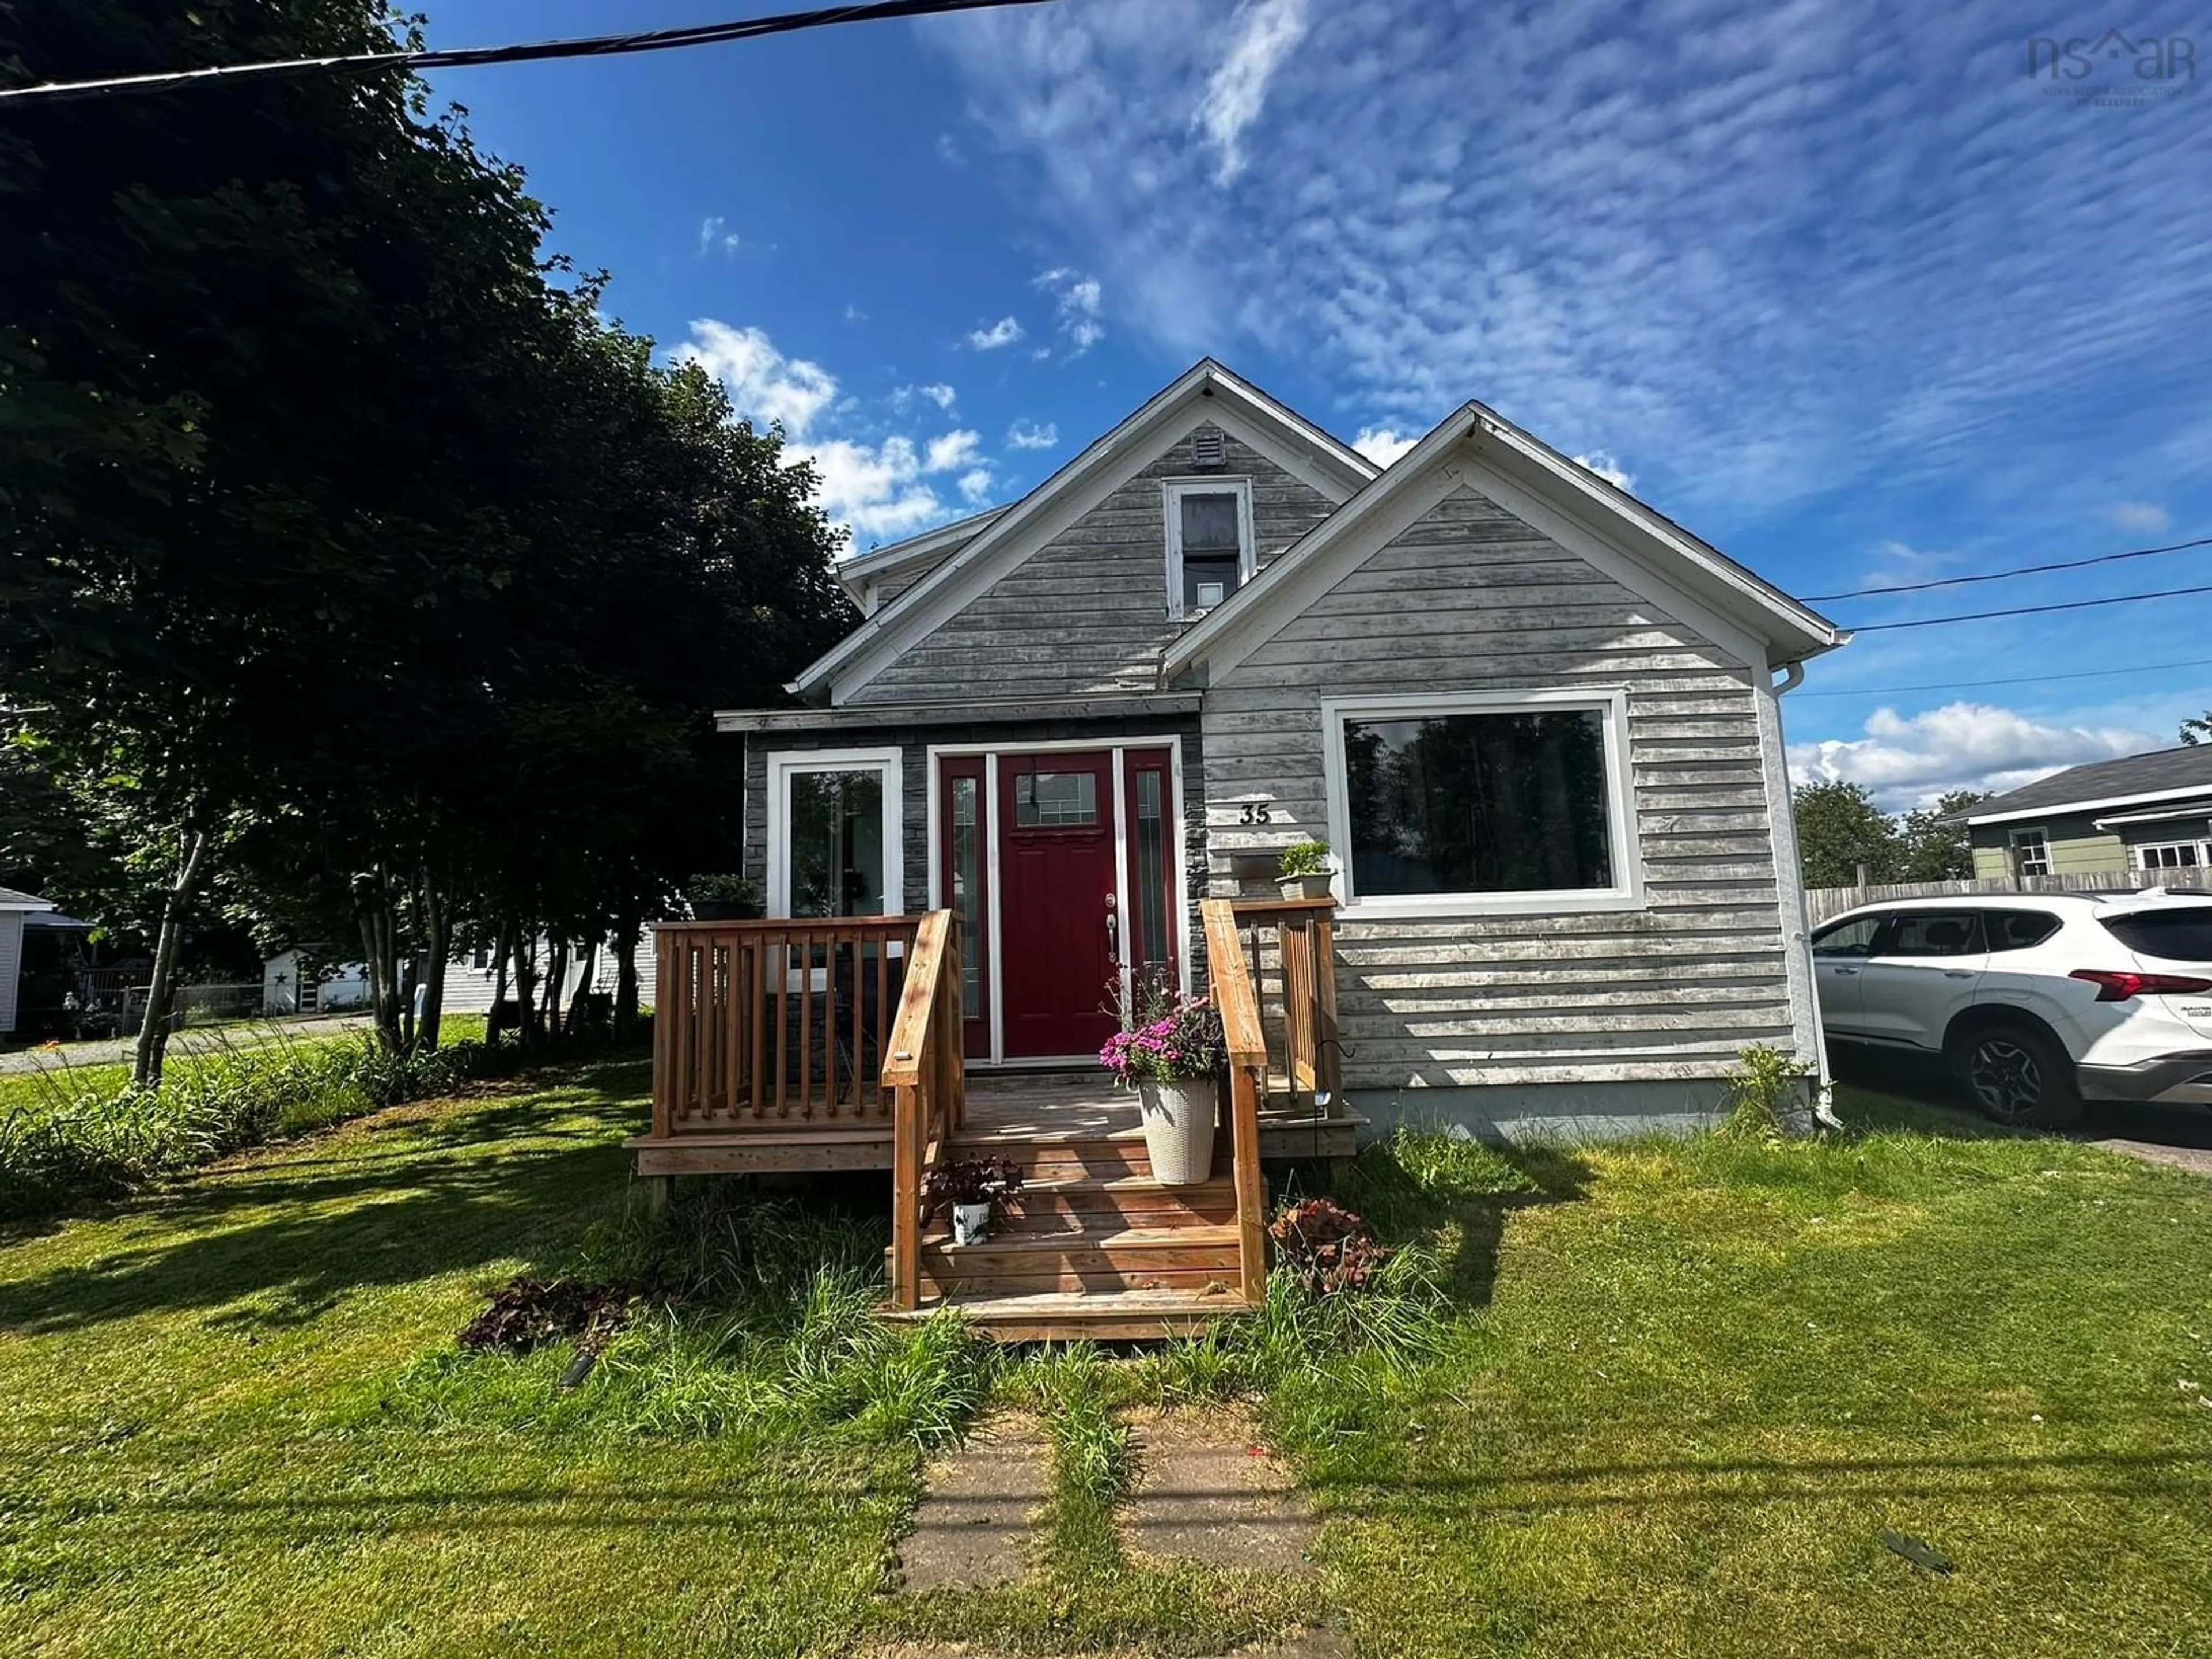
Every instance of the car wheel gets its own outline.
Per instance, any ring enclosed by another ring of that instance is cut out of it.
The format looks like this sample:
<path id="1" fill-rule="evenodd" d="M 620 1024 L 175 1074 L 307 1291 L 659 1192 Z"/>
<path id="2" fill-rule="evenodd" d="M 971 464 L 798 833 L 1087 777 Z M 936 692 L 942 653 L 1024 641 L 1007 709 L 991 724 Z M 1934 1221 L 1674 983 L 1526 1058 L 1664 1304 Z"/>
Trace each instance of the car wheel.
<path id="1" fill-rule="evenodd" d="M 1972 1103 L 1998 1122 L 2021 1127 L 2063 1127 L 2075 1122 L 2082 1113 L 2071 1061 L 2056 1042 L 2033 1027 L 2009 1024 L 1986 1028 L 1966 1036 L 1959 1051 L 1955 1067 L 1960 1083 Z"/>

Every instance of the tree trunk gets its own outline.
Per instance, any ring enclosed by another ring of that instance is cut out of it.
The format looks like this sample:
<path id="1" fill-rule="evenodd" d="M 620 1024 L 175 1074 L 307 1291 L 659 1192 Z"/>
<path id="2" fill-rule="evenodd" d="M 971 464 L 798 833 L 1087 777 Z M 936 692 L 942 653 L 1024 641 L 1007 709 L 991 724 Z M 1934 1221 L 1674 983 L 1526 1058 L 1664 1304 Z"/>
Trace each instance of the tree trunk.
<path id="1" fill-rule="evenodd" d="M 161 1080 L 174 997 L 176 973 L 185 918 L 196 890 L 199 871 L 209 840 L 205 830 L 188 830 L 178 872 L 165 897 L 147 1001 L 135 1051 L 134 1085 L 140 1087 L 156 1087 Z"/>
<path id="2" fill-rule="evenodd" d="M 628 1042 L 635 1036 L 639 1022 L 639 988 L 636 956 L 639 939 L 639 927 L 635 919 L 624 918 L 618 921 L 613 943 L 616 968 L 615 999 L 613 1011 L 613 1031 L 617 1042 Z"/>
<path id="3" fill-rule="evenodd" d="M 352 885 L 356 917 L 363 944 L 375 1031 L 379 1042 L 387 1054 L 402 1052 L 404 1042 L 400 1014 L 397 920 L 386 884 L 380 870 L 356 875 Z"/>
<path id="4" fill-rule="evenodd" d="M 518 1007 L 521 1045 L 526 1049 L 537 1048 L 542 1036 L 537 1006 L 538 976 L 534 932 L 519 920 L 514 927 L 515 993 Z"/>
<path id="5" fill-rule="evenodd" d="M 553 942 L 550 950 L 544 1000 L 543 1018 L 546 1033 L 550 1040 L 557 1042 L 563 1033 L 561 1014 L 561 990 L 568 971 L 568 944 L 563 940 Z"/>
<path id="6" fill-rule="evenodd" d="M 450 927 L 443 898 L 427 871 L 422 878 L 418 898 L 419 927 L 422 947 L 418 961 L 425 965 L 417 971 L 422 1004 L 415 1036 L 417 1048 L 427 1052 L 439 1048 L 447 961 L 450 954 Z"/>
<path id="7" fill-rule="evenodd" d="M 509 996 L 513 927 L 502 918 L 495 926 L 494 937 L 495 985 L 491 1009 L 487 1018 L 486 1042 L 488 1047 L 496 1046 L 506 1029 L 502 1016 L 503 1006 Z"/>

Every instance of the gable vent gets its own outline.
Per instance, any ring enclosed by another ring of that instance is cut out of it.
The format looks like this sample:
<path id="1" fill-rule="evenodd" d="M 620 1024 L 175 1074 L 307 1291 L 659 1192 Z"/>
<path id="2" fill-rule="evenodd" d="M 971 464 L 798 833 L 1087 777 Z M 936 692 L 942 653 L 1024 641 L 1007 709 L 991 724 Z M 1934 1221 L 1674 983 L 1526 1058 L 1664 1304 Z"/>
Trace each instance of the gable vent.
<path id="1" fill-rule="evenodd" d="M 1218 471 L 1225 466 L 1224 439 L 1220 428 L 1209 425 L 1200 428 L 1193 434 L 1193 449 L 1192 465 L 1195 471 Z"/>

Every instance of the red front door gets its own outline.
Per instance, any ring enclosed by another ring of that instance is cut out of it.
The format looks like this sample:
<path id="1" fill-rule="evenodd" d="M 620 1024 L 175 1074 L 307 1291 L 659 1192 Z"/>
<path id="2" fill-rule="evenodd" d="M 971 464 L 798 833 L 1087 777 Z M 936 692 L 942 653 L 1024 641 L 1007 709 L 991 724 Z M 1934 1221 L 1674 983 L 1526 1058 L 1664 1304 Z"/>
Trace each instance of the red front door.
<path id="1" fill-rule="evenodd" d="M 1117 1026 L 1113 1009 L 1118 981 L 1116 940 L 1118 890 L 1113 758 L 1108 750 L 1062 754 L 1002 755 L 998 761 L 999 893 L 1005 1055 L 1009 1059 L 1093 1054 Z"/>

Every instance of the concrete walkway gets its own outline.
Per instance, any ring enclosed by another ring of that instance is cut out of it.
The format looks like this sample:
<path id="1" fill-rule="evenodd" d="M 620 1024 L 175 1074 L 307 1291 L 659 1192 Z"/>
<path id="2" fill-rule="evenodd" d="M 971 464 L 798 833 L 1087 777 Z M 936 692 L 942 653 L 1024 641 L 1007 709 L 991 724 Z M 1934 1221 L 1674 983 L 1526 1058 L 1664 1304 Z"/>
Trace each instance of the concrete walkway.
<path id="1" fill-rule="evenodd" d="M 349 1012 L 262 1023 L 237 1023 L 207 1028 L 188 1028 L 171 1036 L 167 1052 L 172 1058 L 215 1048 L 251 1046 L 278 1039 L 313 1040 L 371 1028 L 370 1015 Z M 136 1037 L 62 1043 L 0 1053 L 0 1075 L 129 1062 L 135 1054 Z"/>

